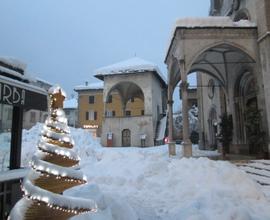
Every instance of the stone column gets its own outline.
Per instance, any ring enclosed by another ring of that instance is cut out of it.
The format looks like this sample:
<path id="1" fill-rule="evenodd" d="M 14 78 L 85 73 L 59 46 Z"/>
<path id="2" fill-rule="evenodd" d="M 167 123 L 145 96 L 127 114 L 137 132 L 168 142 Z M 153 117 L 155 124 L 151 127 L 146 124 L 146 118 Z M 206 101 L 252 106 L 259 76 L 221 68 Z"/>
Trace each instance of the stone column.
<path id="1" fill-rule="evenodd" d="M 169 137 L 168 135 L 169 140 L 168 145 L 169 152 L 169 156 L 173 156 L 176 155 L 175 141 L 174 143 L 173 138 L 173 96 L 172 87 L 170 84 L 168 87 L 168 115 Z"/>
<path id="2" fill-rule="evenodd" d="M 187 73 L 185 69 L 185 64 L 184 60 L 180 60 L 179 63 L 179 65 L 181 73 L 181 82 L 180 87 L 182 99 L 182 107 L 183 133 L 183 156 L 186 157 L 192 157 L 192 144 L 189 138 L 189 129 L 188 106 L 188 91 Z"/>

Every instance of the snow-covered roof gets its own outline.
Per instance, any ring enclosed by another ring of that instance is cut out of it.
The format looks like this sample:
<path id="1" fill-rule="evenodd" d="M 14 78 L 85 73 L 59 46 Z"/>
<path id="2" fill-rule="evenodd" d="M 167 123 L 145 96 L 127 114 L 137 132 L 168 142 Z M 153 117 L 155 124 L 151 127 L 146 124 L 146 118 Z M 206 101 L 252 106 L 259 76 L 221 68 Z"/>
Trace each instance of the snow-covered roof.
<path id="1" fill-rule="evenodd" d="M 231 19 L 230 17 L 226 16 L 210 16 L 206 17 L 191 17 L 178 19 L 175 23 L 174 27 L 172 31 L 172 34 L 169 41 L 166 54 L 168 55 L 168 53 L 172 44 L 172 41 L 175 35 L 176 30 L 179 28 L 187 29 L 198 28 L 256 28 L 257 24 L 247 20 L 241 20 L 236 22 Z M 167 60 L 167 55 L 166 58 Z"/>
<path id="2" fill-rule="evenodd" d="M 104 67 L 95 70 L 95 77 L 100 78 L 98 79 L 103 79 L 103 77 L 107 75 L 120 74 L 132 74 L 140 72 L 152 71 L 156 73 L 159 78 L 166 84 L 166 79 L 164 75 L 162 74 L 157 65 L 151 62 L 145 60 L 138 57 L 133 58 Z"/>
<path id="3" fill-rule="evenodd" d="M 26 69 L 27 65 L 24 63 L 20 61 L 15 58 L 9 57 L 0 57 L 0 62 L 2 62 L 14 68 L 20 69 L 24 71 Z"/>
<path id="4" fill-rule="evenodd" d="M 210 17 L 196 18 L 185 18 L 179 19 L 176 21 L 174 30 L 179 27 L 191 28 L 202 27 L 218 27 L 222 28 L 227 27 L 235 27 L 239 28 L 244 27 L 256 27 L 256 24 L 247 20 L 242 20 L 235 22 L 229 17 L 215 16 L 208 16 Z"/>
<path id="5" fill-rule="evenodd" d="M 74 99 L 69 99 L 64 101 L 64 109 L 70 108 L 75 109 L 78 107 L 78 103 L 76 98 L 72 98 Z"/>
<path id="6" fill-rule="evenodd" d="M 85 85 L 79 85 L 74 87 L 75 92 L 76 91 L 83 90 L 96 90 L 103 89 L 104 87 L 104 82 L 100 82 L 96 83 L 92 83 Z"/>

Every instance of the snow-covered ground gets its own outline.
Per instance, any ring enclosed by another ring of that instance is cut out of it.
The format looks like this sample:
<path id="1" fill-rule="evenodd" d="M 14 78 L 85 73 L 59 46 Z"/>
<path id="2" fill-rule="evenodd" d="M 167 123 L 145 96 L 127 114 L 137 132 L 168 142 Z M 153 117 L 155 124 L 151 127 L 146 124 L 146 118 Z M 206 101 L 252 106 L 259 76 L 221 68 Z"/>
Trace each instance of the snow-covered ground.
<path id="1" fill-rule="evenodd" d="M 91 137 L 89 133 L 81 129 L 70 129 L 76 144 L 74 150 L 80 154 L 82 171 L 87 175 L 89 184 L 71 189 L 66 194 L 87 198 L 91 198 L 97 201 L 100 211 L 90 218 L 91 214 L 84 215 L 76 219 L 123 220 L 131 220 L 135 219 L 146 220 L 226 220 L 262 220 L 270 219 L 270 204 L 263 193 L 260 186 L 247 176 L 245 172 L 228 162 L 220 161 L 214 161 L 204 158 L 181 159 L 181 147 L 178 146 L 177 156 L 172 158 L 168 157 L 167 146 L 147 148 L 102 148 L 98 140 Z M 24 164 L 28 163 L 35 150 L 42 125 L 39 124 L 30 130 L 23 133 L 23 141 L 22 160 Z M 194 152 L 197 156 L 216 155 L 216 152 L 203 152 L 194 147 Z"/>

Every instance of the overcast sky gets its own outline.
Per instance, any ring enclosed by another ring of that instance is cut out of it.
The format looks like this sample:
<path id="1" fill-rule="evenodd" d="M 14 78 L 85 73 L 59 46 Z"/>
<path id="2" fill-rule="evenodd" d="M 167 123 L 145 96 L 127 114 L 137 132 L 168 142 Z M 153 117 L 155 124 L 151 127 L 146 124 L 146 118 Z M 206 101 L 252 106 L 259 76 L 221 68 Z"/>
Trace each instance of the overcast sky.
<path id="1" fill-rule="evenodd" d="M 167 74 L 164 60 L 173 25 L 177 18 L 194 16 L 199 17 L 208 15 L 210 0 L 87 0 L 0 0 L 1 4 L 0 9 L 0 56 L 8 56 L 17 58 L 27 64 L 27 70 L 33 75 L 53 83 L 59 83 L 70 94 L 76 85 L 82 84 L 86 81 L 93 82 L 99 81 L 92 76 L 95 69 L 136 56 L 156 63 L 165 75 Z"/>

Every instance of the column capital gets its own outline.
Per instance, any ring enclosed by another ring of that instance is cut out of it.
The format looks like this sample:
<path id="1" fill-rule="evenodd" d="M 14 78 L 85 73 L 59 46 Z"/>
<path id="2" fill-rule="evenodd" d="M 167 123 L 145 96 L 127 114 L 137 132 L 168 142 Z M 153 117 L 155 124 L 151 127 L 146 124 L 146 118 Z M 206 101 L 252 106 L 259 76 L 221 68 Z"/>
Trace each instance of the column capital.
<path id="1" fill-rule="evenodd" d="M 183 89 L 187 90 L 189 86 L 189 83 L 186 81 L 182 81 L 180 84 L 180 89 L 182 90 Z"/>

